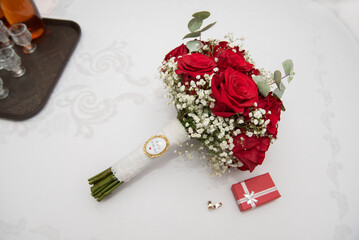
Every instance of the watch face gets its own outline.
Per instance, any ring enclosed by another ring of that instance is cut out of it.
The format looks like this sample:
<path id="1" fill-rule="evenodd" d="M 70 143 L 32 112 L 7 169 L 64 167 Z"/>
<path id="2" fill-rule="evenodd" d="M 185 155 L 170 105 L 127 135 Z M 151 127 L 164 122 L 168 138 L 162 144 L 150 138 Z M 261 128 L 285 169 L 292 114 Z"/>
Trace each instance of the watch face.
<path id="1" fill-rule="evenodd" d="M 169 141 L 168 140 L 165 136 L 159 135 L 151 137 L 145 144 L 144 147 L 144 151 L 147 156 L 152 157 L 158 157 L 165 153 L 168 149 L 169 145 Z"/>

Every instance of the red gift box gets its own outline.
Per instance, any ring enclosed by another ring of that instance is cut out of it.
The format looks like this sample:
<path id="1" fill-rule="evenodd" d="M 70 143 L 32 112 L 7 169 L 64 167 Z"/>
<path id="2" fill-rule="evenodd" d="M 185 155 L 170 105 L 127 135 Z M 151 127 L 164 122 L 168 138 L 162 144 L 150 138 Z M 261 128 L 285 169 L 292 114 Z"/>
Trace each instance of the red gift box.
<path id="1" fill-rule="evenodd" d="M 249 209 L 255 208 L 257 206 L 261 205 L 278 198 L 281 197 L 269 173 L 267 173 L 262 175 L 252 178 L 246 180 L 232 185 L 232 191 L 239 207 L 241 211 L 245 211 Z"/>

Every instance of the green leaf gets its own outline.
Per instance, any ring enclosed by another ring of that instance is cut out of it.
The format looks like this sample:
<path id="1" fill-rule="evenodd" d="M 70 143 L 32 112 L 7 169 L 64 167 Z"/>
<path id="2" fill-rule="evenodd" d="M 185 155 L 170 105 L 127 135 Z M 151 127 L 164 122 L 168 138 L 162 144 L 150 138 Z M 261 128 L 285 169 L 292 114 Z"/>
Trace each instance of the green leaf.
<path id="1" fill-rule="evenodd" d="M 281 109 L 282 111 L 286 111 L 286 109 L 283 103 L 282 104 Z"/>
<path id="2" fill-rule="evenodd" d="M 257 81 L 257 86 L 260 93 L 265 97 L 267 97 L 270 91 L 270 86 L 266 83 L 268 82 L 263 81 L 259 81 L 258 83 Z"/>
<path id="3" fill-rule="evenodd" d="M 279 89 L 284 91 L 286 88 L 284 84 L 283 85 L 283 81 L 282 83 L 281 81 Z"/>
<path id="4" fill-rule="evenodd" d="M 202 26 L 203 20 L 198 18 L 193 18 L 189 21 L 188 26 L 188 30 L 189 28 L 190 32 L 194 32 L 200 28 Z"/>
<path id="5" fill-rule="evenodd" d="M 278 88 L 276 88 L 273 93 L 277 98 L 281 99 L 281 97 L 282 97 L 285 90 L 285 88 L 281 90 Z"/>
<path id="6" fill-rule="evenodd" d="M 215 22 L 212 23 L 208 25 L 199 31 L 203 32 L 209 29 L 217 23 Z"/>
<path id="7" fill-rule="evenodd" d="M 281 89 L 282 82 L 281 81 L 282 76 L 280 71 L 278 70 L 277 69 L 274 73 L 273 78 L 275 82 L 279 89 Z"/>
<path id="8" fill-rule="evenodd" d="M 291 82 L 293 78 L 295 73 L 293 72 L 289 75 L 288 79 L 288 83 L 290 83 Z"/>
<path id="9" fill-rule="evenodd" d="M 265 81 L 262 76 L 258 75 L 257 75 L 253 77 L 253 79 L 257 85 L 258 82 L 264 82 Z"/>
<path id="10" fill-rule="evenodd" d="M 286 60 L 282 63 L 282 64 L 284 71 L 286 75 L 290 75 L 293 71 L 294 66 L 292 60 L 290 59 Z"/>
<path id="11" fill-rule="evenodd" d="M 192 15 L 195 19 L 196 18 L 203 20 L 209 17 L 210 16 L 210 12 L 206 11 L 199 11 L 201 12 L 197 12 Z"/>
<path id="12" fill-rule="evenodd" d="M 188 49 L 192 52 L 196 52 L 201 48 L 203 47 L 203 43 L 197 40 L 192 40 L 188 42 L 187 41 L 186 45 Z"/>
<path id="13" fill-rule="evenodd" d="M 192 32 L 184 36 L 183 39 L 187 38 L 198 37 L 200 36 L 201 32 L 202 31 L 195 31 L 197 32 Z"/>

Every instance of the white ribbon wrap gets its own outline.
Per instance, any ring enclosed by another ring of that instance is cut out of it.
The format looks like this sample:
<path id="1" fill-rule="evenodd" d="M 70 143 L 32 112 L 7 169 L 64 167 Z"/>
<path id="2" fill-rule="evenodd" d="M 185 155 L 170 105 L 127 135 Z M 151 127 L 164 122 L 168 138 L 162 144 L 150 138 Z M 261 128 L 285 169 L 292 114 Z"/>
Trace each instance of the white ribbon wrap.
<path id="1" fill-rule="evenodd" d="M 253 208 L 257 207 L 255 203 L 259 201 L 255 198 L 257 198 L 272 192 L 277 191 L 277 187 L 275 186 L 271 188 L 255 193 L 252 191 L 250 194 L 245 182 L 241 182 L 242 187 L 244 191 L 244 198 L 237 200 L 237 204 L 241 204 L 245 202 L 247 202 L 247 204 L 252 206 L 252 208 Z"/>
<path id="2" fill-rule="evenodd" d="M 144 144 L 147 139 L 140 145 L 134 151 L 111 166 L 111 169 L 113 173 L 119 181 L 128 182 L 140 172 L 144 169 L 152 162 L 158 160 L 158 158 L 162 158 L 162 156 L 155 158 L 151 158 L 147 156 L 144 152 Z M 168 124 L 155 135 L 162 135 L 166 137 L 169 141 L 169 147 L 168 151 L 171 151 L 177 143 L 182 143 L 186 142 L 189 138 L 188 134 L 183 126 L 177 118 L 171 120 Z"/>

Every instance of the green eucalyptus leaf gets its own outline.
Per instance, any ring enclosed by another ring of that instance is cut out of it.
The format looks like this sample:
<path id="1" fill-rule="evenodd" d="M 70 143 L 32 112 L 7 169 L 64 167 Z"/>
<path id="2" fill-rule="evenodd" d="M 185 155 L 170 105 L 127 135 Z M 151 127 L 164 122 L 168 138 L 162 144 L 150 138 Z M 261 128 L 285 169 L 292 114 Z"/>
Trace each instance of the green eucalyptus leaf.
<path id="1" fill-rule="evenodd" d="M 215 22 L 212 23 L 208 25 L 199 31 L 201 31 L 203 32 L 209 29 L 217 23 Z"/>
<path id="2" fill-rule="evenodd" d="M 276 88 L 273 93 L 278 99 L 281 99 L 285 90 L 285 88 L 281 90 L 278 88 Z"/>
<path id="3" fill-rule="evenodd" d="M 259 81 L 258 83 L 257 81 L 257 86 L 260 93 L 265 97 L 267 97 L 270 91 L 270 86 L 266 83 L 268 82 L 263 81 Z"/>
<path id="4" fill-rule="evenodd" d="M 197 30 L 202 26 L 203 20 L 198 18 L 193 18 L 189 21 L 188 25 L 188 29 L 192 32 L 195 32 Z"/>
<path id="5" fill-rule="evenodd" d="M 195 31 L 197 32 L 192 32 L 184 36 L 183 39 L 187 38 L 198 37 L 200 36 L 201 32 L 202 31 Z"/>
<path id="6" fill-rule="evenodd" d="M 283 103 L 282 101 L 282 103 L 281 110 L 284 111 L 286 111 L 286 109 Z"/>
<path id="7" fill-rule="evenodd" d="M 294 66 L 292 60 L 290 59 L 286 60 L 282 63 L 282 64 L 284 71 L 286 75 L 290 75 L 293 71 Z"/>
<path id="8" fill-rule="evenodd" d="M 195 19 L 196 18 L 203 20 L 209 17 L 210 16 L 210 12 L 206 11 L 199 11 L 201 12 L 197 12 L 192 15 Z"/>
<path id="9" fill-rule="evenodd" d="M 264 82 L 265 81 L 263 77 L 259 75 L 257 75 L 253 77 L 253 79 L 257 85 L 258 82 Z"/>
<path id="10" fill-rule="evenodd" d="M 295 73 L 293 72 L 289 75 L 288 79 L 288 83 L 290 83 L 293 79 Z"/>
<path id="11" fill-rule="evenodd" d="M 280 71 L 278 70 L 277 69 L 274 73 L 273 78 L 275 82 L 279 89 L 281 89 L 282 82 L 281 81 L 282 76 Z"/>
<path id="12" fill-rule="evenodd" d="M 187 41 L 186 45 L 188 49 L 192 52 L 196 52 L 201 48 L 203 47 L 203 43 L 197 40 L 192 40 L 188 42 Z"/>

